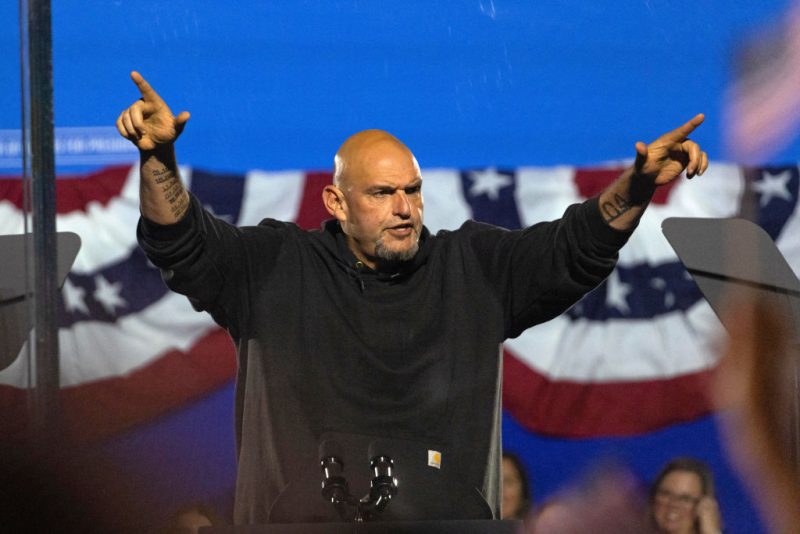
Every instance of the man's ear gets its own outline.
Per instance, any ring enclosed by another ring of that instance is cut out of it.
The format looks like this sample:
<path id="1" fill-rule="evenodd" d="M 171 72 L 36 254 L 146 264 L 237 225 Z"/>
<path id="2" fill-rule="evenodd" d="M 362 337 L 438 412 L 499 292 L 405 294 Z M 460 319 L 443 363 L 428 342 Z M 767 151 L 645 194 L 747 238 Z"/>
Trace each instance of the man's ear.
<path id="1" fill-rule="evenodd" d="M 325 186 L 322 195 L 323 204 L 328 212 L 340 222 L 343 222 L 347 220 L 345 209 L 346 203 L 341 190 L 337 186 L 330 184 Z"/>

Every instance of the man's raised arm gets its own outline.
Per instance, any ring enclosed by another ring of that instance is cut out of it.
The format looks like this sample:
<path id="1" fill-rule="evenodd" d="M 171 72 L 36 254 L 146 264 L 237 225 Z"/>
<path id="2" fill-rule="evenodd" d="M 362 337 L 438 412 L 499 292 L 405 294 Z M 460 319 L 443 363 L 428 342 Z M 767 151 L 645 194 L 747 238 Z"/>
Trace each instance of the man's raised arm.
<path id="1" fill-rule="evenodd" d="M 599 206 L 604 219 L 613 227 L 620 230 L 627 230 L 636 226 L 657 187 L 667 184 L 679 176 L 685 170 L 688 178 L 703 174 L 708 166 L 708 157 L 695 142 L 687 139 L 693 130 L 703 122 L 704 117 L 701 113 L 676 129 L 663 135 L 648 145 L 638 141 L 635 146 L 637 154 L 634 165 L 625 171 L 599 198 Z"/>
<path id="2" fill-rule="evenodd" d="M 189 196 L 180 179 L 174 152 L 174 142 L 178 138 L 190 116 L 186 110 L 175 117 L 168 106 L 139 73 L 134 71 L 130 75 L 142 97 L 121 113 L 116 122 L 117 128 L 121 135 L 132 142 L 140 151 L 140 209 L 142 216 L 151 221 L 161 224 L 172 224 L 178 222 L 186 212 L 189 206 Z"/>

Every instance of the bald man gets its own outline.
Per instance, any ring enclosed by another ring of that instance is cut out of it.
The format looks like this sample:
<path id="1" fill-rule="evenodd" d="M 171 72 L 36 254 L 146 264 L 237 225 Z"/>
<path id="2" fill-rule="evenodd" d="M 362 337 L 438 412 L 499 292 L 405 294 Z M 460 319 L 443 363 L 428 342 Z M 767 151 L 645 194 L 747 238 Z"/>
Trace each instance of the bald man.
<path id="1" fill-rule="evenodd" d="M 162 269 L 168 287 L 189 297 L 196 309 L 208 311 L 230 334 L 237 349 L 236 422 L 238 469 L 234 517 L 236 523 L 335 521 L 345 518 L 320 496 L 319 448 L 336 442 L 352 492 L 357 498 L 368 492 L 367 452 L 376 437 L 392 454 L 401 488 L 380 519 L 474 519 L 499 517 L 501 342 L 558 315 L 605 278 L 655 190 L 685 171 L 690 177 L 706 170 L 707 156 L 686 136 L 703 121 L 702 114 L 649 144 L 636 143 L 636 163 L 597 198 L 569 207 L 561 219 L 514 232 L 468 220 L 457 230 L 431 235 L 423 225 L 422 174 L 413 153 L 395 137 L 378 129 L 360 132 L 347 139 L 335 155 L 333 183 L 325 188 L 322 201 L 332 217 L 319 231 L 304 231 L 293 224 L 265 218 L 257 227 L 237 228 L 210 215 L 180 183 L 173 146 L 190 116 L 185 112 L 175 115 L 144 79 L 136 72 L 130 74 L 142 97 L 120 115 L 116 127 L 141 150 L 139 242 L 153 263 Z"/>

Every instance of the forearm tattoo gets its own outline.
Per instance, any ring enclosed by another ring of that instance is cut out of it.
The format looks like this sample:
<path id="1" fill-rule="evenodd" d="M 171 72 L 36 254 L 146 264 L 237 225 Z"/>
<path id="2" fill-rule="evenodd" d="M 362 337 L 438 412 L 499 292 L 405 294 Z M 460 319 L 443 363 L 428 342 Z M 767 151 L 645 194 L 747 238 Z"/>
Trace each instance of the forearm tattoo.
<path id="1" fill-rule="evenodd" d="M 601 209 L 606 222 L 610 223 L 621 216 L 633 207 L 629 201 L 618 194 L 614 193 L 611 201 L 607 201 L 602 204 Z"/>
<path id="2" fill-rule="evenodd" d="M 189 203 L 187 196 L 183 194 L 184 190 L 183 186 L 177 173 L 167 167 L 160 169 L 156 169 L 151 172 L 155 183 L 161 186 L 161 190 L 165 200 L 169 203 L 171 213 L 177 218 L 181 218 L 188 208 Z"/>

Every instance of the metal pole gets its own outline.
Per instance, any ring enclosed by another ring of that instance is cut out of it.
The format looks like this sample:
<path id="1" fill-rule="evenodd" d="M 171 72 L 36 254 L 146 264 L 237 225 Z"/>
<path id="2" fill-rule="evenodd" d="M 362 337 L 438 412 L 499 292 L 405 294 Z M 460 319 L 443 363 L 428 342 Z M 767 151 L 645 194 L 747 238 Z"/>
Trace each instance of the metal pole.
<path id="1" fill-rule="evenodd" d="M 35 441 L 42 445 L 54 443 L 50 440 L 59 433 L 60 421 L 57 304 L 58 291 L 57 278 L 56 214 L 52 63 L 51 11 L 50 0 L 28 0 L 28 56 L 32 190 L 32 218 L 34 249 L 34 271 L 35 341 L 34 345 L 35 381 L 32 421 Z"/>

